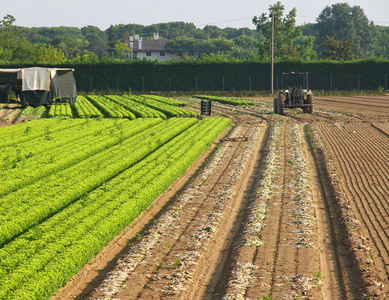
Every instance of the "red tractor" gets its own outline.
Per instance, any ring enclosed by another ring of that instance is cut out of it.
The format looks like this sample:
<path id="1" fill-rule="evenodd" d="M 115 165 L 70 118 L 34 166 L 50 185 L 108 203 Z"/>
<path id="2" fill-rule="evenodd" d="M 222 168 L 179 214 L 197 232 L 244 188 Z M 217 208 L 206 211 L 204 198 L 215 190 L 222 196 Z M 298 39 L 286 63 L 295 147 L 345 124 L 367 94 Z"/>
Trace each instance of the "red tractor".
<path id="1" fill-rule="evenodd" d="M 312 91 L 308 87 L 308 73 L 298 73 L 293 72 L 289 73 L 282 73 L 282 78 L 281 89 L 278 93 L 278 97 L 274 99 L 274 112 L 283 115 L 285 108 L 302 108 L 303 112 L 311 114 L 313 113 L 313 103 L 314 103 Z M 297 79 L 302 77 L 302 84 L 299 88 L 297 85 L 289 85 L 287 89 L 283 88 L 284 84 L 284 80 L 287 79 L 294 84 L 296 83 L 296 77 Z"/>

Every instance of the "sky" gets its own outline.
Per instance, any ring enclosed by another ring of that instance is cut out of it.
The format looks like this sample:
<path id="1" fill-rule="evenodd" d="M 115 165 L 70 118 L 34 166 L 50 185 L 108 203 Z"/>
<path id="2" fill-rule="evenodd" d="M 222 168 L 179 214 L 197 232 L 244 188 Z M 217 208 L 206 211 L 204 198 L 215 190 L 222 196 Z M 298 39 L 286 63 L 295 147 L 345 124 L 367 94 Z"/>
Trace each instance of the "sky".
<path id="1" fill-rule="evenodd" d="M 0 0 L 1 6 L 1 19 L 8 14 L 16 18 L 14 25 L 26 27 L 54 27 L 63 26 L 80 28 L 90 25 L 105 30 L 112 25 L 129 24 L 151 25 L 151 24 L 181 21 L 194 24 L 198 28 L 202 28 L 207 25 L 214 25 L 220 28 L 232 27 L 256 29 L 252 22 L 252 18 L 268 12 L 269 6 L 274 5 L 278 0 L 136 0 L 68 0 L 64 1 L 54 0 L 16 0 L 17 5 L 7 0 Z M 294 6 L 297 10 L 296 24 L 300 25 L 307 23 L 313 23 L 325 7 L 333 4 L 346 2 L 351 6 L 360 6 L 364 11 L 368 19 L 378 25 L 389 26 L 389 0 L 350 0 L 346 1 L 312 0 L 280 0 L 285 7 L 284 14 L 285 16 Z"/>

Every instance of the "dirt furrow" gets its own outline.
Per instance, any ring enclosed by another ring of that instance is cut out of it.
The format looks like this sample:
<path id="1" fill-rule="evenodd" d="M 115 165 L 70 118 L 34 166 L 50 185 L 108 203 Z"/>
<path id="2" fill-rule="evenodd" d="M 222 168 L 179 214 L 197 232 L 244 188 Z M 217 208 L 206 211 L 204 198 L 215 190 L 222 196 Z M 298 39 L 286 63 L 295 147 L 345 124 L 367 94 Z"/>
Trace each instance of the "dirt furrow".
<path id="1" fill-rule="evenodd" d="M 383 109 L 389 109 L 389 106 L 387 101 L 376 101 L 373 103 L 368 102 L 370 101 L 366 101 L 366 99 L 352 98 L 343 97 L 341 101 L 332 99 L 330 98 L 316 97 L 317 100 L 331 103 L 331 107 L 348 105 L 359 106 L 361 107 L 360 110 L 364 109 L 362 110 L 374 111 L 378 112 Z"/>
<path id="2" fill-rule="evenodd" d="M 383 157 L 388 157 L 388 152 L 387 148 L 381 146 L 382 133 L 365 124 L 354 124 L 351 128 L 347 126 L 343 128 L 336 128 L 330 125 L 320 125 L 320 131 L 325 142 L 333 152 L 332 153 L 343 176 L 343 190 L 351 208 L 357 220 L 353 222 L 346 223 L 349 233 L 360 230 L 362 238 L 366 236 L 366 243 L 373 260 L 369 269 L 376 269 L 379 278 L 366 278 L 368 289 L 372 293 L 385 293 L 384 291 L 378 292 L 376 287 L 383 288 L 386 283 L 387 285 L 388 277 L 389 246 L 388 241 L 388 221 L 387 212 L 389 208 L 387 202 L 382 200 L 388 197 L 388 188 L 387 183 L 389 179 L 385 171 L 388 161 Z M 361 265 L 362 271 L 365 270 L 362 263 Z"/>
<path id="3" fill-rule="evenodd" d="M 189 221 L 187 226 L 180 236 L 173 249 L 158 268 L 157 280 L 149 281 L 140 297 L 147 299 L 151 297 L 162 297 L 160 291 L 165 294 L 169 292 L 175 294 L 175 284 L 172 284 L 171 279 L 176 273 L 183 272 L 180 268 L 187 258 L 188 251 L 195 251 L 197 255 L 202 257 L 198 263 L 202 267 L 200 261 L 206 260 L 203 262 L 207 264 L 206 254 L 200 254 L 207 249 L 209 250 L 213 248 L 214 240 L 212 232 L 219 234 L 222 229 L 218 226 L 223 213 L 223 208 L 231 199 L 234 194 L 232 184 L 230 179 L 237 176 L 239 171 L 236 167 L 237 153 L 239 146 L 230 154 L 232 159 L 225 167 L 226 167 L 217 179 L 217 183 L 209 189 L 204 197 L 204 201 L 194 217 Z M 192 285 L 199 285 L 194 279 Z M 187 288 L 183 294 L 190 294 Z M 190 280 L 194 275 L 184 278 Z M 177 269 L 177 271 L 172 270 L 172 266 Z M 205 275 L 200 272 L 196 272 L 199 275 Z M 253 135 L 246 138 L 252 139 Z M 180 295 L 183 299 L 186 297 Z M 191 285 L 190 289 L 194 289 Z M 194 290 L 198 290 L 199 286 Z"/>
<path id="4" fill-rule="evenodd" d="M 388 136 L 389 136 L 389 123 L 373 123 L 372 125 L 380 130 L 385 134 Z"/>
<path id="5" fill-rule="evenodd" d="M 308 176 L 308 165 L 301 145 L 302 141 L 298 124 L 284 124 L 284 147 L 280 148 L 283 164 L 280 169 L 283 170 L 281 195 L 272 199 L 271 206 L 280 210 L 279 235 L 276 246 L 276 254 L 272 263 L 272 284 L 269 295 L 277 299 L 287 297 L 312 297 L 319 300 L 323 297 L 321 290 L 323 274 L 320 266 L 318 248 L 318 235 L 313 235 L 317 231 L 316 214 Z M 259 252 L 254 263 L 259 264 L 264 254 Z M 256 289 L 250 287 L 248 296 L 254 296 Z M 273 215 L 269 209 L 269 216 Z M 282 205 L 277 205 L 279 200 Z"/>
<path id="6" fill-rule="evenodd" d="M 327 96 L 329 97 L 318 96 L 317 99 L 322 100 L 327 100 L 340 103 L 345 103 L 353 105 L 355 104 L 359 104 L 379 107 L 380 106 L 388 106 L 388 101 L 384 98 L 386 97 L 374 96 L 364 96 L 346 97 L 348 96 L 341 97 L 337 97 Z"/>
<path id="7" fill-rule="evenodd" d="M 216 298 L 222 297 L 225 299 L 237 299 L 246 295 L 248 286 L 252 284 L 253 278 L 258 278 L 258 275 L 254 275 L 260 266 L 254 266 L 254 259 L 258 246 L 268 247 L 268 243 L 263 243 L 263 230 L 265 225 L 265 220 L 268 215 L 268 202 L 273 193 L 274 184 L 273 182 L 275 175 L 279 169 L 279 159 L 276 150 L 272 147 L 276 145 L 280 132 L 280 126 L 272 125 L 266 138 L 267 142 L 266 147 L 263 151 L 265 153 L 261 162 L 261 167 L 259 172 L 255 176 L 257 180 L 250 198 L 248 207 L 245 211 L 245 215 L 243 233 L 235 243 L 234 252 L 239 252 L 232 254 L 237 257 L 229 262 L 222 278 L 218 285 L 219 289 L 215 293 Z M 271 277 L 270 271 L 263 279 L 270 285 Z M 273 233 L 272 237 L 277 236 Z"/>
<path id="8" fill-rule="evenodd" d="M 388 189 L 385 183 L 387 180 L 382 182 L 383 188 L 378 180 L 373 180 L 376 172 L 383 173 L 379 177 L 380 179 L 385 178 L 384 172 L 381 168 L 382 162 L 377 154 L 380 152 L 374 150 L 374 153 L 365 152 L 367 147 L 368 149 L 374 148 L 374 142 L 368 141 L 365 143 L 357 143 L 361 146 L 355 150 L 353 147 L 339 148 L 342 153 L 343 163 L 347 165 L 348 171 L 345 175 L 345 179 L 349 178 L 353 189 L 348 191 L 358 199 L 362 199 L 367 200 L 360 202 L 364 211 L 370 211 L 365 217 L 370 219 L 369 222 L 375 224 L 374 228 L 378 228 L 378 231 L 383 233 L 387 236 L 380 237 L 381 234 L 376 235 L 381 241 L 384 244 L 388 237 L 385 233 L 387 225 L 385 225 L 386 221 L 384 220 L 387 216 L 388 209 L 386 201 L 382 201 L 383 192 Z M 360 140 L 365 136 L 371 136 L 372 132 L 365 132 L 355 139 Z M 352 155 L 350 155 L 350 149 L 352 149 Z"/>
<path id="9" fill-rule="evenodd" d="M 268 143 L 265 150 L 267 154 L 262 161 L 262 165 L 258 174 L 258 182 L 245 214 L 246 218 L 240 235 L 237 239 L 232 259 L 226 272 L 230 275 L 224 278 L 214 299 L 258 299 L 264 296 L 280 299 L 287 297 L 313 297 L 313 299 L 325 299 L 322 290 L 324 268 L 321 268 L 319 242 L 319 235 L 317 231 L 316 209 L 311 191 L 308 166 L 302 145 L 303 141 L 301 130 L 297 124 L 284 123 L 282 126 L 275 124 L 268 136 Z"/>
<path id="10" fill-rule="evenodd" d="M 257 153 L 260 142 L 261 126 L 250 126 L 246 125 L 238 125 L 231 137 L 223 142 L 219 150 L 203 171 L 177 200 L 170 210 L 159 219 L 140 243 L 134 246 L 128 255 L 120 260 L 115 270 L 110 273 L 100 287 L 96 289 L 90 298 L 101 298 L 114 296 L 118 299 L 126 299 L 134 297 L 148 299 L 164 297 L 165 298 L 190 297 L 191 291 L 195 293 L 204 285 L 203 279 L 208 271 L 204 270 L 204 266 L 211 267 L 214 263 L 214 258 L 209 250 L 214 249 L 217 254 L 217 249 L 223 246 L 226 236 L 229 232 L 228 227 L 233 225 L 233 214 L 236 214 L 242 200 L 241 189 L 243 175 L 248 175 L 243 172 L 251 162 L 252 156 Z M 164 225 L 164 219 L 173 212 L 169 226 Z M 218 236 L 225 237 L 219 240 Z"/>
<path id="11" fill-rule="evenodd" d="M 18 117 L 21 111 L 21 109 L 17 108 L 16 105 L 12 104 L 0 104 L 1 105 L 0 108 L 0 127 L 4 126 L 8 126 L 14 123 L 15 121 Z"/>

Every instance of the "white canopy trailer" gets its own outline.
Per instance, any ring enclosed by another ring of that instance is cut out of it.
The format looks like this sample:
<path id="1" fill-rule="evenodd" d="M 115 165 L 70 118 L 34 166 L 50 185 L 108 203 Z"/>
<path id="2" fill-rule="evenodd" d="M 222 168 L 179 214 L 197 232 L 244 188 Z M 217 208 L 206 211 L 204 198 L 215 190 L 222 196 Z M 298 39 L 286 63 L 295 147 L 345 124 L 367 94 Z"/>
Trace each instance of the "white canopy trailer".
<path id="1" fill-rule="evenodd" d="M 53 68 L 33 67 L 31 68 L 9 69 L 0 69 L 0 73 L 12 73 L 17 75 L 17 79 L 13 82 L 8 82 L 0 84 L 0 103 L 21 103 L 23 108 L 28 105 L 33 106 L 37 106 L 41 105 L 48 106 L 55 101 L 67 101 L 72 104 L 76 101 L 76 83 L 73 75 L 74 69 L 68 68 Z M 16 97 L 16 101 L 11 101 L 10 97 L 13 91 Z"/>

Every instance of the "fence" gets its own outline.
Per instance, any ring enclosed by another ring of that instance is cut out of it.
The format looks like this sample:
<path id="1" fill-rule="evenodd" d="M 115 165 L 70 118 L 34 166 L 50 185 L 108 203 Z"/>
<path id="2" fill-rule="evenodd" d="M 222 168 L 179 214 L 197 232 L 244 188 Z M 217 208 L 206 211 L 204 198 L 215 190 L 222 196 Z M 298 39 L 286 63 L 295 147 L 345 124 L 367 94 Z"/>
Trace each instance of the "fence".
<path id="1" fill-rule="evenodd" d="M 264 80 L 263 76 L 247 76 L 237 75 L 207 76 L 203 75 L 193 76 L 162 76 L 129 76 L 108 78 L 90 77 L 86 80 L 77 80 L 77 86 L 78 90 L 84 92 L 128 92 L 128 91 L 145 93 L 155 91 L 165 92 L 180 91 L 194 92 L 201 91 L 270 91 L 270 80 Z M 328 91 L 345 90 L 369 90 L 388 89 L 388 74 L 371 76 L 367 75 L 309 75 L 309 88 L 313 90 L 324 90 Z M 276 75 L 274 80 L 275 90 L 287 87 L 286 83 L 282 86 L 281 76 Z M 303 86 L 302 81 L 296 80 L 288 86 Z"/>
<path id="2" fill-rule="evenodd" d="M 80 92 L 129 92 L 127 91 L 146 93 L 153 91 L 168 92 L 176 91 L 181 92 L 216 91 L 270 91 L 270 77 L 268 74 L 252 75 L 237 75 L 214 75 L 214 76 L 199 74 L 197 75 L 167 76 L 162 72 L 154 72 L 148 76 L 141 75 L 137 76 L 132 75 L 116 76 L 112 76 L 102 75 L 97 72 L 92 76 L 86 72 L 81 75 L 76 71 L 75 76 L 77 84 L 77 90 Z M 311 73 L 309 77 L 309 88 L 313 90 L 324 90 L 328 91 L 345 90 L 376 90 L 381 89 L 388 90 L 388 74 L 358 75 L 316 75 Z M 0 83 L 4 82 L 8 82 L 16 80 L 16 75 L 0 73 Z M 283 88 L 280 74 L 274 77 L 275 90 L 288 87 L 285 82 Z M 298 86 L 302 85 L 302 81 L 297 80 L 288 86 Z"/>

